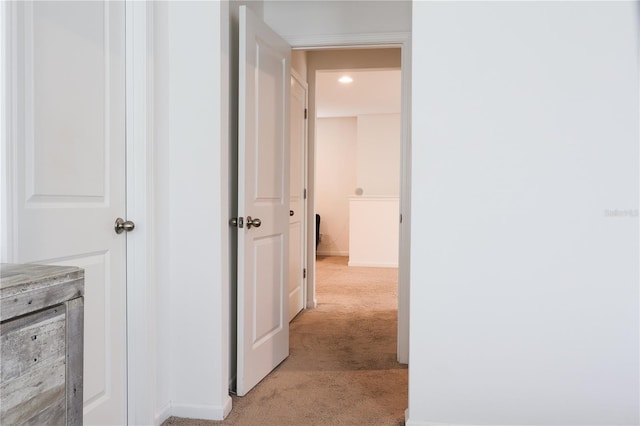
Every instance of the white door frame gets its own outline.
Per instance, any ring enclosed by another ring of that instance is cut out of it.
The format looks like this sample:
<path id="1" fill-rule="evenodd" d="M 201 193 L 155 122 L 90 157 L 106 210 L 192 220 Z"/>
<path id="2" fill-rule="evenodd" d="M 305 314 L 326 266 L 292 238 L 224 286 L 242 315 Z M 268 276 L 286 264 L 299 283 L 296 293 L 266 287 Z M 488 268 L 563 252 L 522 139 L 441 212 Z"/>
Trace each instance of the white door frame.
<path id="1" fill-rule="evenodd" d="M 17 128 L 17 124 L 13 122 L 16 113 L 12 108 L 16 75 L 17 71 L 8 69 L 9 64 L 16 64 L 15 58 L 8 60 L 7 55 L 17 51 L 17 47 L 9 48 L 9 44 L 16 43 L 11 37 L 13 31 L 12 24 L 15 20 L 11 15 L 15 9 L 9 2 L 0 2 L 0 133 L 0 158 L 2 167 L 1 184 L 1 203 L 2 209 L 0 213 L 1 218 L 0 239 L 0 259 L 4 262 L 14 261 L 16 253 L 15 241 L 13 237 L 14 214 L 13 197 L 13 185 L 16 180 L 13 168 L 15 151 L 10 141 L 16 140 L 12 136 L 12 131 Z"/>
<path id="2" fill-rule="evenodd" d="M 294 50 L 315 50 L 331 48 L 362 47 L 388 47 L 393 46 L 401 48 L 401 83 L 402 87 L 401 122 L 401 167 L 400 210 L 402 219 L 399 238 L 398 309 L 398 327 L 397 358 L 400 363 L 409 363 L 409 341 L 410 235 L 411 219 L 410 215 L 411 199 L 411 119 L 411 34 L 407 32 L 394 33 L 352 34 L 325 36 L 291 37 L 283 36 Z M 314 153 L 307 165 L 308 187 L 307 236 L 307 308 L 315 307 L 317 303 L 315 297 L 315 238 L 308 237 L 315 234 L 315 137 L 313 137 L 313 146 L 308 146 L 307 153 Z"/>
<path id="3" fill-rule="evenodd" d="M 309 216 L 309 205 L 308 201 L 309 197 L 308 184 L 309 180 L 308 173 L 308 165 L 309 161 L 308 150 L 309 150 L 308 125 L 309 119 L 307 115 L 304 121 L 304 131 L 305 139 L 303 144 L 304 146 L 304 168 L 302 171 L 303 182 L 302 183 L 305 193 L 303 201 L 303 224 L 308 231 L 309 228 L 307 223 Z M 305 90 L 305 108 L 308 112 L 308 86 L 306 76 L 301 76 L 292 66 L 291 71 L 291 75 Z M 302 244 L 304 248 L 303 253 L 303 268 L 306 268 L 308 275 L 308 260 L 310 256 L 308 251 L 309 245 L 308 246 L 309 235 L 307 231 L 304 231 Z M 308 279 L 306 274 L 303 274 L 303 311 L 307 306 L 308 284 Z"/>
<path id="4" fill-rule="evenodd" d="M 155 424 L 155 357 L 151 350 L 156 332 L 154 322 L 149 320 L 153 314 L 154 289 L 151 285 L 154 280 L 153 258 L 151 254 L 153 229 L 153 200 L 151 196 L 153 153 L 152 133 L 153 125 L 153 68 L 147 52 L 152 42 L 153 20 L 153 2 L 141 2 L 126 0 L 125 6 L 126 22 L 125 26 L 126 98 L 126 200 L 127 219 L 136 222 L 136 230 L 127 236 L 127 401 L 127 416 L 129 424 Z"/>

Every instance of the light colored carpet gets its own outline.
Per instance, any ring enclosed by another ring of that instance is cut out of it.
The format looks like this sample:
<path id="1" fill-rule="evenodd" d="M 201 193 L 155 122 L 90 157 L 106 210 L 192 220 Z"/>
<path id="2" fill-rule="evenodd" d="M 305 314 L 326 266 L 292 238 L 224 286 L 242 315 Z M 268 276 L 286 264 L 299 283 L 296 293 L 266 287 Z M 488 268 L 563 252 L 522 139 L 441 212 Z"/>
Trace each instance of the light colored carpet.
<path id="1" fill-rule="evenodd" d="M 403 425 L 408 393 L 407 367 L 396 362 L 397 310 L 397 269 L 348 267 L 346 257 L 319 257 L 317 261 L 317 308 L 304 311 L 290 323 L 290 357 L 243 398 L 233 397 L 233 410 L 223 422 L 171 418 L 165 422 L 165 426 L 254 425 Z"/>

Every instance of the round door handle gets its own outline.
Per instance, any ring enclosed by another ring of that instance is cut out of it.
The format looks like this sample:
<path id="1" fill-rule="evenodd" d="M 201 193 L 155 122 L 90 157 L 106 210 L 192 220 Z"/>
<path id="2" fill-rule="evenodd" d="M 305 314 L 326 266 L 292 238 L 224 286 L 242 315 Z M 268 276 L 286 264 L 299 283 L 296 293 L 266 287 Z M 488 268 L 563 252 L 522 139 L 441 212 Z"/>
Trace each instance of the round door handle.
<path id="1" fill-rule="evenodd" d="M 123 232 L 130 232 L 135 228 L 135 224 L 131 221 L 126 221 L 119 217 L 118 217 L 115 222 L 115 226 L 114 227 L 115 231 L 117 234 L 121 234 Z"/>
<path id="2" fill-rule="evenodd" d="M 290 216 L 294 216 L 294 211 L 292 210 L 290 210 L 289 214 Z"/>
<path id="3" fill-rule="evenodd" d="M 258 218 L 251 218 L 251 216 L 247 216 L 246 223 L 247 229 L 252 229 L 250 228 L 255 227 L 257 228 L 261 226 L 261 220 Z"/>

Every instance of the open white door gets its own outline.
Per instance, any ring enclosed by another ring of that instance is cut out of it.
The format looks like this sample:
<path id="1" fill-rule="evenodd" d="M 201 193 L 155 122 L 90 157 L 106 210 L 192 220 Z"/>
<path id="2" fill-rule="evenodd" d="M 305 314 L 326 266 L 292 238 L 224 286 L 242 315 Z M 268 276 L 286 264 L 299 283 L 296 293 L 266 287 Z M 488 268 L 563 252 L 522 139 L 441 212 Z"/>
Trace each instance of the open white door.
<path id="1" fill-rule="evenodd" d="M 306 254 L 306 169 L 307 159 L 306 155 L 307 129 L 306 125 L 307 97 L 307 84 L 292 72 L 291 83 L 291 96 L 290 113 L 291 121 L 290 162 L 291 166 L 290 173 L 290 212 L 289 225 L 290 255 L 289 268 L 290 272 L 289 281 L 289 322 L 303 309 L 304 297 Z"/>
<path id="2" fill-rule="evenodd" d="M 116 218 L 125 214 L 125 2 L 10 2 L 15 51 L 9 56 L 17 84 L 11 99 L 15 130 L 10 143 L 15 150 L 15 181 L 11 183 L 14 212 L 12 262 L 79 266 L 85 269 L 84 352 L 84 424 L 126 424 L 126 307 L 125 256 L 126 234 L 118 235 L 113 231 Z"/>
<path id="3" fill-rule="evenodd" d="M 243 396 L 289 355 L 288 309 L 289 263 L 289 138 L 290 47 L 247 8 L 240 6 L 239 62 L 239 99 L 238 230 L 238 282 L 237 395 Z"/>

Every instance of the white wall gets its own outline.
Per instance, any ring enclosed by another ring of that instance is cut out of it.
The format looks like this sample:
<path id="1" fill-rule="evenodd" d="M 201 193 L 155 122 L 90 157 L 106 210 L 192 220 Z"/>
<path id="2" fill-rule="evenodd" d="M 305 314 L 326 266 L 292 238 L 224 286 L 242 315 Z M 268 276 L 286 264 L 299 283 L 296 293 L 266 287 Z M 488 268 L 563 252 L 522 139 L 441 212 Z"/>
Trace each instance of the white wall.
<path id="1" fill-rule="evenodd" d="M 322 216 L 321 227 L 321 233 L 327 234 L 318 247 L 319 255 L 348 255 L 349 227 L 349 210 L 348 199 L 343 197 L 353 196 L 356 186 L 355 175 L 357 168 L 355 146 L 357 142 L 357 120 L 353 118 L 353 142 L 354 146 L 353 161 L 348 164 L 354 180 L 347 180 L 348 186 L 339 187 L 335 185 L 336 195 L 330 197 L 322 196 L 327 202 L 319 203 L 318 191 L 323 191 L 328 194 L 329 188 L 319 181 L 325 178 L 325 174 L 330 166 L 321 164 L 326 160 L 330 164 L 335 161 L 333 157 L 326 155 L 318 158 L 323 132 L 320 122 L 328 123 L 327 118 L 316 118 L 316 71 L 321 70 L 390 68 L 399 68 L 401 59 L 400 49 L 394 48 L 380 49 L 322 50 L 308 51 L 306 56 L 307 74 L 309 85 L 309 119 L 308 126 L 309 148 L 309 189 L 311 194 L 316 194 L 315 198 L 310 199 L 309 208 Z M 325 211 L 329 211 L 327 220 L 340 225 L 336 226 L 325 227 Z M 313 279 L 313 268 L 308 268 L 310 272 L 309 279 Z M 317 166 L 324 169 L 322 171 L 313 169 Z M 329 208 L 333 204 L 337 205 L 335 209 Z"/>
<path id="2" fill-rule="evenodd" d="M 264 20 L 270 27 L 283 36 L 295 35 L 296 38 L 307 36 L 335 34 L 380 33 L 409 31 L 411 27 L 411 2 L 399 0 L 393 1 L 332 1 L 314 0 L 308 1 L 266 0 L 264 4 Z"/>
<path id="3" fill-rule="evenodd" d="M 291 59 L 292 69 L 295 70 L 305 83 L 307 80 L 307 52 L 302 50 L 294 50 L 292 52 Z"/>
<path id="4" fill-rule="evenodd" d="M 350 236 L 354 238 L 349 228 L 350 218 L 349 197 L 356 195 L 356 188 L 363 188 L 365 196 L 399 196 L 400 164 L 400 114 L 373 114 L 354 117 L 330 118 L 316 118 L 316 180 L 315 194 L 316 212 L 321 215 L 321 229 L 322 239 L 317 252 L 322 255 L 349 255 Z M 394 224 L 397 245 L 397 224 Z"/>
<path id="5" fill-rule="evenodd" d="M 374 195 L 399 196 L 400 184 L 400 158 L 401 126 L 400 114 L 370 114 L 368 115 L 359 115 L 357 120 L 356 187 L 363 189 L 363 195 L 368 196 Z"/>
<path id="6" fill-rule="evenodd" d="M 412 217 L 412 236 L 409 424 L 630 425 L 639 423 L 638 234 L 639 153 L 638 146 L 638 5 L 630 2 L 469 2 L 414 2 L 413 11 L 413 120 Z M 628 210 L 627 216 L 611 216 L 608 210 Z"/>
<path id="7" fill-rule="evenodd" d="M 349 266 L 366 267 L 398 267 L 399 229 L 398 215 L 399 211 L 399 197 L 381 196 L 358 196 L 349 198 Z"/>
<path id="8" fill-rule="evenodd" d="M 195 418 L 220 419 L 232 408 L 227 386 L 228 372 L 229 270 L 228 266 L 227 185 L 228 157 L 228 16 L 227 2 L 157 2 L 155 6 L 154 68 L 156 81 L 154 94 L 156 162 L 154 166 L 156 177 L 154 196 L 158 208 L 155 240 L 157 288 L 157 315 L 154 321 L 158 321 L 156 422 L 160 422 L 170 415 Z"/>
<path id="9" fill-rule="evenodd" d="M 346 256 L 349 252 L 349 197 L 353 195 L 356 185 L 356 156 L 357 134 L 357 119 L 352 116 L 342 118 L 325 118 L 317 119 L 316 171 L 315 212 L 321 215 L 321 228 L 322 239 L 318 249 L 318 255 L 335 255 Z"/>

